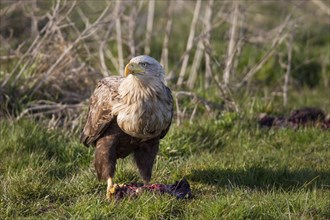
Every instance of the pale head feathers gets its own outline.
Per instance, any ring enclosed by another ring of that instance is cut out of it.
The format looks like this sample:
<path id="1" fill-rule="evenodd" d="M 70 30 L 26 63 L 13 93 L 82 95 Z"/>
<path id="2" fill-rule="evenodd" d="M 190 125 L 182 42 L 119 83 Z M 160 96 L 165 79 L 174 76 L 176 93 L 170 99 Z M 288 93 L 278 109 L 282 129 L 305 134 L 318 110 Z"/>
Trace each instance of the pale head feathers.
<path id="1" fill-rule="evenodd" d="M 162 66 L 158 61 L 151 57 L 146 55 L 141 55 L 133 58 L 128 62 L 138 64 L 145 70 L 145 72 L 141 74 L 137 74 L 136 76 L 141 79 L 146 80 L 150 77 L 154 77 L 158 78 L 162 81 L 164 81 L 165 73 L 165 72 Z"/>

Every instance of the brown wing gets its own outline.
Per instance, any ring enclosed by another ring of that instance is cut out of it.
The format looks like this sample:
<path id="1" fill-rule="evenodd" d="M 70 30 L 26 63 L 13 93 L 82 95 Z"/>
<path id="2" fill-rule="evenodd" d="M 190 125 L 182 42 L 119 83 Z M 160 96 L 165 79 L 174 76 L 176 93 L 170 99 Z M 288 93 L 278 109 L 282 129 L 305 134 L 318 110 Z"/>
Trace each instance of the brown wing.
<path id="1" fill-rule="evenodd" d="M 170 114 L 170 120 L 167 127 L 162 131 L 160 135 L 160 139 L 164 138 L 167 133 L 168 132 L 172 122 L 173 114 L 173 98 L 171 92 L 171 91 L 167 86 L 166 89 L 166 93 L 167 93 L 165 97 L 166 97 L 166 100 L 163 101 L 169 102 L 170 107 L 171 105 Z"/>
<path id="2" fill-rule="evenodd" d="M 108 77 L 101 80 L 98 84 L 93 94 L 90 99 L 90 102 L 88 116 L 85 126 L 81 135 L 80 141 L 87 146 L 95 143 L 95 141 L 99 138 L 115 117 L 112 113 L 112 108 L 117 99 L 118 93 L 118 88 L 120 84 L 124 77 Z"/>

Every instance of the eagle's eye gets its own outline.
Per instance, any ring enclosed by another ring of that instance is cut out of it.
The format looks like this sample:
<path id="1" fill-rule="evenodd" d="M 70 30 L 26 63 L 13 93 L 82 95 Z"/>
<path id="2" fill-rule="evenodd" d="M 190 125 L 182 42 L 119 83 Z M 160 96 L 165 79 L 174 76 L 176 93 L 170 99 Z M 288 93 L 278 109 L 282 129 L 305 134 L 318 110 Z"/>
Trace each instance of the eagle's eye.
<path id="1" fill-rule="evenodd" d="M 146 67 L 150 64 L 144 62 L 140 62 L 140 65 L 144 66 L 142 67 Z"/>

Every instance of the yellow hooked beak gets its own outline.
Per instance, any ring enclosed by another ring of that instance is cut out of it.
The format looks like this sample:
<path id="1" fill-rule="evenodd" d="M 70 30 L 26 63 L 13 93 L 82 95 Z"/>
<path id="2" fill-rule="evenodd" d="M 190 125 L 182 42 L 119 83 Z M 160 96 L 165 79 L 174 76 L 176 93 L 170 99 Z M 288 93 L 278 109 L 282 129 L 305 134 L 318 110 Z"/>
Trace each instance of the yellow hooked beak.
<path id="1" fill-rule="evenodd" d="M 125 70 L 125 76 L 128 76 L 130 74 L 136 74 L 145 72 L 145 70 L 140 64 L 134 63 L 130 63 L 126 65 Z"/>

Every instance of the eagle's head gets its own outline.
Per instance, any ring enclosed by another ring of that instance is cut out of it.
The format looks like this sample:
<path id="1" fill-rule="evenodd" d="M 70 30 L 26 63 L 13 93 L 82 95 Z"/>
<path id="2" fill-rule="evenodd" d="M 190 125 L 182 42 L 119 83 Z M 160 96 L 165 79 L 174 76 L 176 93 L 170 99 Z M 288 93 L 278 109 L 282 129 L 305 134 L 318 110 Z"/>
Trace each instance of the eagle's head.
<path id="1" fill-rule="evenodd" d="M 136 77 L 141 80 L 146 80 L 155 79 L 155 78 L 159 80 L 164 81 L 165 72 L 163 68 L 159 62 L 153 58 L 149 56 L 145 55 L 141 55 L 131 59 L 129 63 L 126 65 L 125 70 L 125 76 L 128 77 Z"/>

